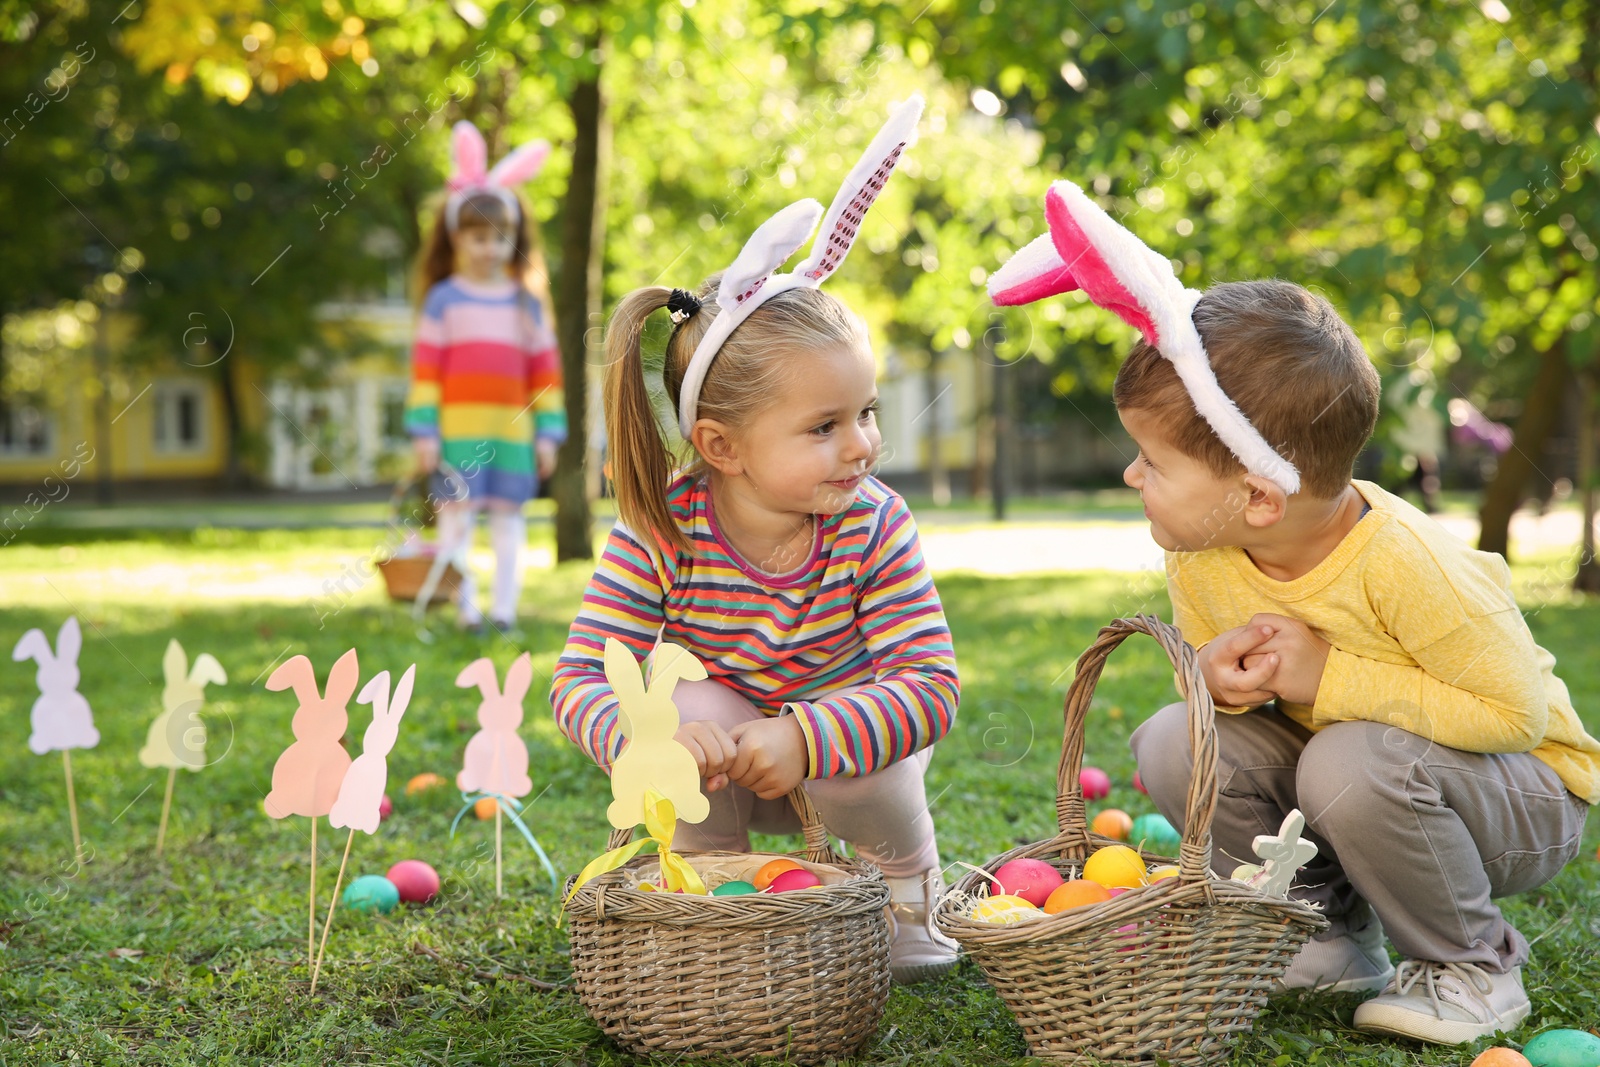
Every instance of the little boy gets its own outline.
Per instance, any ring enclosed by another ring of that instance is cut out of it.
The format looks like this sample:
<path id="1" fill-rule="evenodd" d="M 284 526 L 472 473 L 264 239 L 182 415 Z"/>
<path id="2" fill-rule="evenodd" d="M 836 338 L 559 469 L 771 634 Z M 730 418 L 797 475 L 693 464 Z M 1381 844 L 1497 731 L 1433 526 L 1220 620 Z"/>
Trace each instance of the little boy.
<path id="1" fill-rule="evenodd" d="M 1171 359 L 1147 340 L 1137 345 L 1116 377 L 1114 401 L 1140 452 L 1123 477 L 1140 492 L 1154 539 L 1164 548 L 1175 623 L 1195 648 L 1217 709 L 1219 801 L 1213 825 L 1216 869 L 1251 860 L 1254 835 L 1276 832 L 1288 809 L 1299 807 L 1320 855 L 1298 875 L 1292 895 L 1321 906 L 1332 927 L 1302 949 L 1283 978 L 1289 988 L 1384 991 L 1357 1007 L 1356 1027 L 1427 1041 L 1456 1044 L 1513 1028 L 1531 1011 L 1520 977 L 1530 946 L 1491 900 L 1545 884 L 1577 853 L 1588 807 L 1600 800 L 1600 743 L 1584 732 L 1550 654 L 1536 644 L 1513 598 L 1508 567 L 1500 557 L 1471 550 L 1410 504 L 1350 474 L 1378 414 L 1379 380 L 1359 340 L 1327 301 L 1285 281 L 1219 284 L 1200 297 L 1191 314 L 1220 391 L 1298 476 L 1298 491 L 1286 493 L 1279 479 L 1250 472 L 1199 411 Z M 1180 826 L 1192 767 L 1184 706 L 1173 704 L 1141 725 L 1131 740 L 1143 780 L 1161 813 Z M 1396 970 L 1384 949 L 1385 932 L 1405 959 Z"/>

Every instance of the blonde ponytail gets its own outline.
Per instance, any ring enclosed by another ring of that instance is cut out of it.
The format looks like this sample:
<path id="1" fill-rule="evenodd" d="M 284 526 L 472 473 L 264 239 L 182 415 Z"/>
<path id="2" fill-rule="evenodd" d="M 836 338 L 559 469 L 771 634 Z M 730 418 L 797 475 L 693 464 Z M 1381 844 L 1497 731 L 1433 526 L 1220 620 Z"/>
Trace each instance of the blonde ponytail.
<path id="1" fill-rule="evenodd" d="M 653 285 L 627 293 L 613 312 L 606 338 L 607 359 L 604 400 L 610 466 L 620 514 L 624 522 L 641 538 L 653 533 L 683 551 L 689 551 L 688 541 L 676 524 L 667 505 L 666 491 L 674 469 L 674 458 L 661 429 L 645 382 L 641 344 L 643 329 L 650 314 L 666 306 L 671 290 Z"/>

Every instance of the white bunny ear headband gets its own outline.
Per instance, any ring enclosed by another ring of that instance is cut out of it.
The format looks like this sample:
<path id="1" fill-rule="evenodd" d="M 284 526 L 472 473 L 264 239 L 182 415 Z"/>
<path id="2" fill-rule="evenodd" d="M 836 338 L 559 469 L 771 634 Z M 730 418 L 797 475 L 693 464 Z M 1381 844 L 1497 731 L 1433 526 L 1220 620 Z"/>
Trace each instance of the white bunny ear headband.
<path id="1" fill-rule="evenodd" d="M 454 126 L 452 133 L 453 170 L 447 184 L 449 192 L 445 210 L 447 228 L 452 235 L 457 229 L 461 207 L 472 195 L 491 195 L 502 201 L 513 220 L 521 217 L 520 202 L 511 190 L 514 186 L 531 180 L 538 174 L 551 151 L 551 145 L 546 140 L 536 140 L 516 148 L 491 169 L 487 169 L 487 147 L 480 131 L 471 122 L 461 121 Z"/>
<path id="2" fill-rule="evenodd" d="M 1192 316 L 1201 292 L 1183 287 L 1169 262 L 1099 208 L 1075 183 L 1054 181 L 1045 198 L 1048 233 L 1027 245 L 989 278 L 988 289 L 995 305 L 1020 305 L 1081 288 L 1094 304 L 1114 313 L 1134 327 L 1172 363 L 1200 415 L 1249 472 L 1271 480 L 1291 496 L 1300 489 L 1298 470 L 1267 442 L 1218 383 Z"/>
<path id="3" fill-rule="evenodd" d="M 903 150 L 914 143 L 917 124 L 925 104 L 918 93 L 896 107 L 843 182 L 825 216 L 820 202 L 807 198 L 784 207 L 755 230 L 731 266 L 723 272 L 717 294 L 719 312 L 697 346 L 683 377 L 679 398 L 679 427 L 686 440 L 697 418 L 698 398 L 711 364 L 731 333 L 764 302 L 779 293 L 798 288 L 817 288 L 840 267 L 856 238 L 860 225 L 894 169 Z M 823 225 L 806 259 L 788 274 L 775 273 L 813 233 L 820 217 Z M 698 302 L 686 306 L 670 305 L 675 323 L 692 313 Z"/>

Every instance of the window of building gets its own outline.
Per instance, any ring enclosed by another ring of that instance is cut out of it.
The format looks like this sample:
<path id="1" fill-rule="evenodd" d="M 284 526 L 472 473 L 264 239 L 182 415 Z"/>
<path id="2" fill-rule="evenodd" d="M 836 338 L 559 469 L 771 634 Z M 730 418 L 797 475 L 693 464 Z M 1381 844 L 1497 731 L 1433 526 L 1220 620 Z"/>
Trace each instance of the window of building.
<path id="1" fill-rule="evenodd" d="M 31 458 L 49 456 L 53 450 L 51 421 L 45 414 L 30 406 L 15 406 L 0 402 L 0 458 Z"/>
<path id="2" fill-rule="evenodd" d="M 153 392 L 155 411 L 153 426 L 154 445 L 157 452 L 180 453 L 202 451 L 206 444 L 205 409 L 205 390 L 199 383 L 184 382 L 159 385 Z"/>

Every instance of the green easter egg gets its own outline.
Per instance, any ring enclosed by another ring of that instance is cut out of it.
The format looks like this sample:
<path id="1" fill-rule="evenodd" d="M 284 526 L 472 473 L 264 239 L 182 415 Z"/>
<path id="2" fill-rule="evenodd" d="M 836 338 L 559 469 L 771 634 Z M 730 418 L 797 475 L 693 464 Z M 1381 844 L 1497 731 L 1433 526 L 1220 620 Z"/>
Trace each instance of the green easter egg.
<path id="1" fill-rule="evenodd" d="M 1133 822 L 1129 840 L 1134 843 L 1142 841 L 1147 845 L 1164 846 L 1175 846 L 1181 843 L 1181 836 L 1171 824 L 1161 814 L 1152 813 L 1138 816 Z"/>
<path id="2" fill-rule="evenodd" d="M 1600 1067 L 1600 1037 L 1584 1031 L 1562 1029 L 1548 1031 L 1538 1034 L 1523 1047 L 1523 1054 L 1534 1067 Z"/>
<path id="3" fill-rule="evenodd" d="M 352 910 L 366 912 L 376 911 L 387 914 L 399 904 L 399 892 L 396 886 L 382 875 L 367 875 L 354 879 L 341 896 L 343 904 Z"/>
<path id="4" fill-rule="evenodd" d="M 711 895 L 721 897 L 754 894 L 759 892 L 755 886 L 747 881 L 737 880 L 724 883 L 712 890 Z"/>

